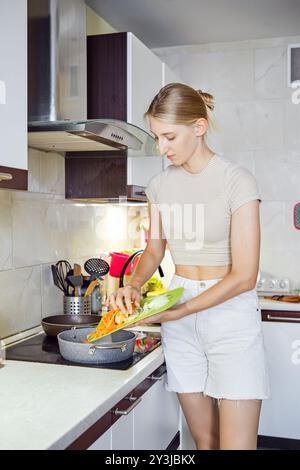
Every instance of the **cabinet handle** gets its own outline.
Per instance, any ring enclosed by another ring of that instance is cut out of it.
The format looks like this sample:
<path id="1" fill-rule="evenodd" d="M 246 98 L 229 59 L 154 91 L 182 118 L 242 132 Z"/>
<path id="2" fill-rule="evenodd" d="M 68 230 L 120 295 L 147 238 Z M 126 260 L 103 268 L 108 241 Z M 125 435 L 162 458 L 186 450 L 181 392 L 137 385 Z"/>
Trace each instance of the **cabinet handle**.
<path id="1" fill-rule="evenodd" d="M 162 381 L 165 374 L 164 373 L 160 376 L 156 376 L 152 375 L 148 377 L 150 380 L 157 381 Z"/>
<path id="2" fill-rule="evenodd" d="M 146 195 L 145 191 L 138 191 L 134 193 L 136 194 L 134 195 L 141 196 L 146 196 Z"/>
<path id="3" fill-rule="evenodd" d="M 138 400 L 138 397 L 135 397 L 135 396 L 131 394 L 130 396 L 125 397 L 125 399 L 127 399 L 132 402 L 136 402 L 134 401 Z"/>
<path id="4" fill-rule="evenodd" d="M 126 410 L 120 410 L 117 408 L 114 410 L 113 411 L 114 414 L 118 416 L 120 415 L 124 416 L 123 415 L 127 416 L 142 400 L 142 397 L 138 397 Z"/>
<path id="5" fill-rule="evenodd" d="M 0 181 L 8 181 L 13 179 L 13 175 L 8 173 L 0 173 Z"/>
<path id="6" fill-rule="evenodd" d="M 300 317 L 293 317 L 285 316 L 287 317 L 273 315 L 269 314 L 267 314 L 267 319 L 270 320 L 284 320 L 290 322 L 299 322 L 300 324 Z"/>

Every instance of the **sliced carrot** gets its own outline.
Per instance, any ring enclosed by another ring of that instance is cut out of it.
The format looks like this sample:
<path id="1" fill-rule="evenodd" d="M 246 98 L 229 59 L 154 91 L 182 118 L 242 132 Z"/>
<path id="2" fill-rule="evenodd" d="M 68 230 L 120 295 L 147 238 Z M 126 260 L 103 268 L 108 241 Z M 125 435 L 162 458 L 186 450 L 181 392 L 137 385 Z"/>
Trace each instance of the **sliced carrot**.
<path id="1" fill-rule="evenodd" d="M 101 319 L 95 330 L 87 336 L 87 339 L 83 342 L 91 342 L 115 330 L 116 327 L 121 325 L 117 325 L 115 321 L 115 317 L 120 311 L 120 309 L 114 309 L 116 310 L 111 310 L 104 315 Z"/>

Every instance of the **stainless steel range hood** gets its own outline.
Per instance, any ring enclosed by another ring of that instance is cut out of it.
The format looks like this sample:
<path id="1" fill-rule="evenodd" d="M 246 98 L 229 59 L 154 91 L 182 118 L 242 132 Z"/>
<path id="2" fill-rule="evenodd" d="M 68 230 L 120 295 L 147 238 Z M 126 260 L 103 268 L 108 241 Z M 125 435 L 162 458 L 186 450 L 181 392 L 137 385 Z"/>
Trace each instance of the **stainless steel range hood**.
<path id="1" fill-rule="evenodd" d="M 100 151 L 111 151 L 131 149 L 133 156 L 147 156 L 156 155 L 155 143 L 153 138 L 145 131 L 126 122 L 109 119 L 87 120 L 86 57 L 86 6 L 84 0 L 28 0 L 28 146 L 34 148 L 49 151 L 67 152 Z"/>
<path id="2" fill-rule="evenodd" d="M 28 132 L 28 143 L 29 147 L 47 151 L 67 152 L 100 151 L 124 150 L 131 149 L 133 156 L 148 156 L 155 155 L 156 152 L 154 139 L 148 133 L 137 127 L 122 121 L 103 119 L 97 120 L 75 121 L 56 121 L 34 122 L 29 123 Z"/>

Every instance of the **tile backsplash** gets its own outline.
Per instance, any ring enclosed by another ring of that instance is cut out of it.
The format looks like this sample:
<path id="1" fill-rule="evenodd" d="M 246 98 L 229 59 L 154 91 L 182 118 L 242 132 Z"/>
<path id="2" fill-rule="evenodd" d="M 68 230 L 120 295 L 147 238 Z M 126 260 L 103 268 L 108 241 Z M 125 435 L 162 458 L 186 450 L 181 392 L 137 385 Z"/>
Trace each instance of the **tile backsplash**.
<path id="1" fill-rule="evenodd" d="M 87 258 L 127 248 L 138 248 L 142 245 L 138 228 L 142 212 L 147 208 L 140 206 L 125 206 L 106 204 L 81 204 L 64 198 L 64 158 L 59 154 L 41 152 L 30 148 L 29 155 L 29 192 L 20 191 L 0 190 L 0 339 L 38 325 L 43 317 L 62 313 L 62 294 L 53 284 L 50 265 L 61 259 L 67 259 L 72 263 L 76 262 L 82 265 Z"/>
<path id="2" fill-rule="evenodd" d="M 292 289 L 300 289 L 300 231 L 293 227 L 293 206 L 300 198 L 300 105 L 292 103 L 292 94 L 294 90 L 287 85 L 287 52 L 288 44 L 300 43 L 300 36 L 255 40 L 163 48 L 153 51 L 172 68 L 188 84 L 198 89 L 209 92 L 215 96 L 215 115 L 221 131 L 209 136 L 208 142 L 213 150 L 233 159 L 250 170 L 256 177 L 262 198 L 261 211 L 261 246 L 260 269 L 271 276 L 290 279 Z"/>

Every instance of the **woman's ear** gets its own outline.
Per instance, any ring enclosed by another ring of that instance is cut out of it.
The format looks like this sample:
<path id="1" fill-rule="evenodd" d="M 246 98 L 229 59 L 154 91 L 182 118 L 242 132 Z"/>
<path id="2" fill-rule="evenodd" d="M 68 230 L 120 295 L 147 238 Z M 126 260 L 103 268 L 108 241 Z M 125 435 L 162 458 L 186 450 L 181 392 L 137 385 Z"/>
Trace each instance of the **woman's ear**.
<path id="1" fill-rule="evenodd" d="M 194 125 L 195 131 L 197 137 L 201 137 L 207 132 L 208 128 L 208 123 L 206 119 L 204 118 L 199 118 L 195 123 Z"/>

